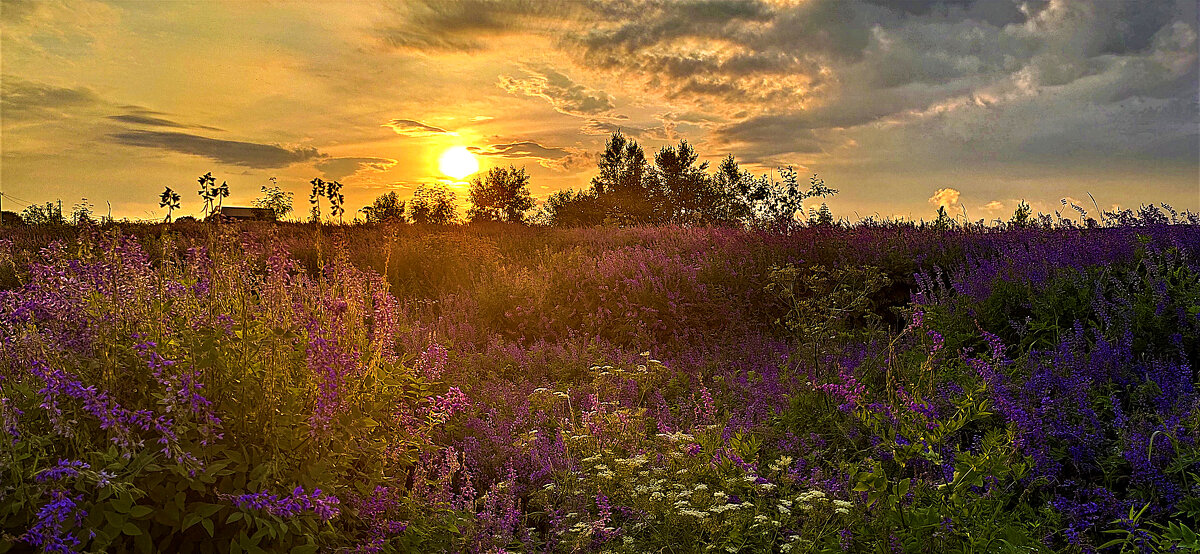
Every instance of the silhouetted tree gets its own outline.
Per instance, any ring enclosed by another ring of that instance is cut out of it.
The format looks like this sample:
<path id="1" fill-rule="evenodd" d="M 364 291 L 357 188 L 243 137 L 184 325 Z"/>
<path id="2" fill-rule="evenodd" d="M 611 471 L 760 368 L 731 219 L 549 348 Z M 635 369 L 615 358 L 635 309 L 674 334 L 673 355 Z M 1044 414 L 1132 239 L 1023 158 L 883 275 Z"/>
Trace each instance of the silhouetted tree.
<path id="1" fill-rule="evenodd" d="M 1009 222 L 1010 225 L 1016 227 L 1025 227 L 1030 225 L 1033 219 L 1031 207 L 1022 199 L 1014 211 L 1014 212 Z"/>
<path id="2" fill-rule="evenodd" d="M 677 147 L 665 146 L 655 156 L 655 176 L 657 187 L 663 195 L 662 210 L 660 220 L 684 224 L 712 223 L 718 218 L 724 198 L 713 185 L 712 179 L 706 172 L 708 165 L 707 161 L 696 166 L 698 154 L 686 140 L 681 140 Z"/>
<path id="3" fill-rule="evenodd" d="M 835 223 L 831 211 L 828 207 L 827 204 L 823 202 L 820 206 L 820 208 L 811 208 L 809 216 L 809 224 L 815 226 L 831 226 Z"/>
<path id="4" fill-rule="evenodd" d="M 277 181 L 275 177 L 271 177 L 270 180 L 274 186 L 269 187 L 265 186 L 261 187 L 262 196 L 253 202 L 253 207 L 270 209 L 275 215 L 276 219 L 281 219 L 292 212 L 294 193 L 282 191 L 279 187 L 275 185 Z"/>
<path id="5" fill-rule="evenodd" d="M 48 202 L 41 206 L 35 204 L 27 207 L 22 211 L 21 216 L 25 223 L 32 225 L 65 225 L 67 222 L 63 215 L 62 208 L 62 202 L 61 200 L 54 202 Z"/>
<path id="6" fill-rule="evenodd" d="M 415 190 L 411 199 L 408 204 L 411 217 L 414 223 L 446 225 L 455 223 L 458 217 L 455 193 L 445 186 L 441 185 L 422 185 Z"/>
<path id="7" fill-rule="evenodd" d="M 780 168 L 778 180 L 766 174 L 758 177 L 740 169 L 733 155 L 725 157 L 713 175 L 707 174 L 708 162 L 698 163 L 699 155 L 685 139 L 676 146 L 666 146 L 656 154 L 653 167 L 647 162 L 643 151 L 638 144 L 615 131 L 608 140 L 604 152 L 598 156 L 598 172 L 586 191 L 560 191 L 550 196 L 539 209 L 536 219 L 539 223 L 562 226 L 608 223 L 631 224 L 656 224 L 667 223 L 788 227 L 806 222 L 804 201 L 809 198 L 836 195 L 815 173 L 803 189 L 796 173 L 791 167 Z M 833 223 L 832 215 L 826 206 L 816 212 L 816 221 Z"/>
<path id="8" fill-rule="evenodd" d="M 564 189 L 551 194 L 542 204 L 532 219 L 536 223 L 544 225 L 568 227 L 592 225 L 601 222 L 604 218 L 604 210 L 593 191 L 589 190 L 576 191 L 572 189 Z"/>
<path id="9" fill-rule="evenodd" d="M 391 221 L 398 222 L 404 222 L 405 202 L 400 200 L 396 192 L 393 191 L 376 198 L 372 204 L 359 210 L 364 213 L 367 223 L 379 223 Z"/>
<path id="10" fill-rule="evenodd" d="M 472 205 L 467 215 L 469 221 L 500 221 L 514 223 L 525 223 L 525 213 L 534 207 L 534 202 L 528 189 L 529 177 L 524 167 L 518 169 L 511 165 L 507 168 L 499 167 L 492 167 L 483 178 L 476 177 L 471 183 L 468 198 Z"/>
<path id="11" fill-rule="evenodd" d="M 643 149 L 634 141 L 625 137 L 618 131 L 612 134 L 606 144 L 605 151 L 598 156 L 598 173 L 591 181 L 592 191 L 603 211 L 605 219 L 631 224 L 655 223 L 662 220 L 662 196 L 655 185 L 652 169 L 646 159 Z"/>

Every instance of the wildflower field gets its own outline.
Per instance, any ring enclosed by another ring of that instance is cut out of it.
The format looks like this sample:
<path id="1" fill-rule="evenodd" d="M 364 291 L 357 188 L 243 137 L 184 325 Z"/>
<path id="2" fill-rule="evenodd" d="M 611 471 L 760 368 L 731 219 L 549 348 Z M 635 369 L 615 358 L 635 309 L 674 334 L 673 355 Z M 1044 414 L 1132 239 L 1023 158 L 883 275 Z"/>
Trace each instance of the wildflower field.
<path id="1" fill-rule="evenodd" d="M 1200 224 L 1149 208 L 1089 227 L 1045 220 L 990 228 L 869 222 L 768 231 L 682 226 L 558 229 L 513 226 L 335 226 L 253 223 L 4 228 L 0 245 L 0 551 L 95 552 L 1129 552 L 1197 551 L 1200 510 Z"/>

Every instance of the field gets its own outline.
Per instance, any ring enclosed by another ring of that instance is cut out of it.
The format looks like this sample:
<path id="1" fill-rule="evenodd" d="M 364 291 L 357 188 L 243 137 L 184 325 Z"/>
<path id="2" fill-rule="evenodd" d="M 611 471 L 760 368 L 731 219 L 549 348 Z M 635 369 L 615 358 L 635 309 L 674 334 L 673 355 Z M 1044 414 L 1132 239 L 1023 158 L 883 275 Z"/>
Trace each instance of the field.
<path id="1" fill-rule="evenodd" d="M 5 228 L 0 240 L 0 551 L 201 552 L 1147 552 L 1200 550 L 1200 395 L 1200 227 L 1151 210 L 1089 228 L 1045 221 L 983 229 L 873 222 L 806 226 L 784 232 L 686 226 L 556 229 L 503 225 L 488 226 L 201 224 Z"/>

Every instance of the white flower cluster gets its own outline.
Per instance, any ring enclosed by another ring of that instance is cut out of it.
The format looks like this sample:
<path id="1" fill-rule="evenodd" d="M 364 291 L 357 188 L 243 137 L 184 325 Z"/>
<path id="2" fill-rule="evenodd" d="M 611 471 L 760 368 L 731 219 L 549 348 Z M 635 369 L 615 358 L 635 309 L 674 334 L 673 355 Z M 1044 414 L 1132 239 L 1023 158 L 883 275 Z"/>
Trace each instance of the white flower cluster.
<path id="1" fill-rule="evenodd" d="M 672 443 L 685 442 L 694 442 L 695 440 L 694 436 L 690 434 L 678 431 L 673 433 L 660 433 L 656 434 L 656 437 L 665 439 Z"/>
<path id="2" fill-rule="evenodd" d="M 747 501 L 743 503 L 735 504 L 726 504 L 716 505 L 709 508 L 709 511 L 718 514 L 733 510 L 750 509 L 753 505 Z"/>
<path id="3" fill-rule="evenodd" d="M 638 454 L 637 456 L 629 458 L 619 458 L 614 461 L 618 464 L 627 467 L 638 468 L 648 463 L 648 458 L 643 454 Z"/>
<path id="4" fill-rule="evenodd" d="M 769 469 L 773 471 L 781 471 L 785 469 L 790 468 L 793 463 L 794 459 L 789 456 L 783 456 L 769 465 Z"/>

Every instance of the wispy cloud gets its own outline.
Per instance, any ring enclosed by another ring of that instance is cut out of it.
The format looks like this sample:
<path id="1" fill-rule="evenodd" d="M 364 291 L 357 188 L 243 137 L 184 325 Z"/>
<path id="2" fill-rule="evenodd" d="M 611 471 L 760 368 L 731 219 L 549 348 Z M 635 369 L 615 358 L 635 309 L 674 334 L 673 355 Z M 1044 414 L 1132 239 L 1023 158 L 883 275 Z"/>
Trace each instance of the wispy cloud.
<path id="1" fill-rule="evenodd" d="M 438 135 L 446 135 L 457 136 L 458 133 L 410 119 L 392 119 L 394 120 L 384 125 L 391 128 L 398 134 L 413 137 L 422 137 Z"/>
<path id="2" fill-rule="evenodd" d="M 495 144 L 484 147 L 467 147 L 470 152 L 484 156 L 517 159 L 531 159 L 546 167 L 559 170 L 564 170 L 577 168 L 590 163 L 589 156 L 584 152 L 577 149 L 569 148 L 547 147 L 533 141 L 520 141 L 511 143 Z"/>
<path id="3" fill-rule="evenodd" d="M 398 162 L 394 159 L 366 157 L 346 157 L 342 158 L 328 158 L 317 163 L 316 168 L 323 172 L 325 178 L 336 180 L 350 176 L 364 170 L 385 171 L 393 167 Z"/>
<path id="4" fill-rule="evenodd" d="M 129 124 L 158 127 L 179 128 L 191 128 L 218 131 L 223 130 L 215 127 L 200 125 L 192 125 L 179 123 L 165 118 L 139 114 L 122 114 L 120 115 L 109 116 L 107 118 Z"/>

